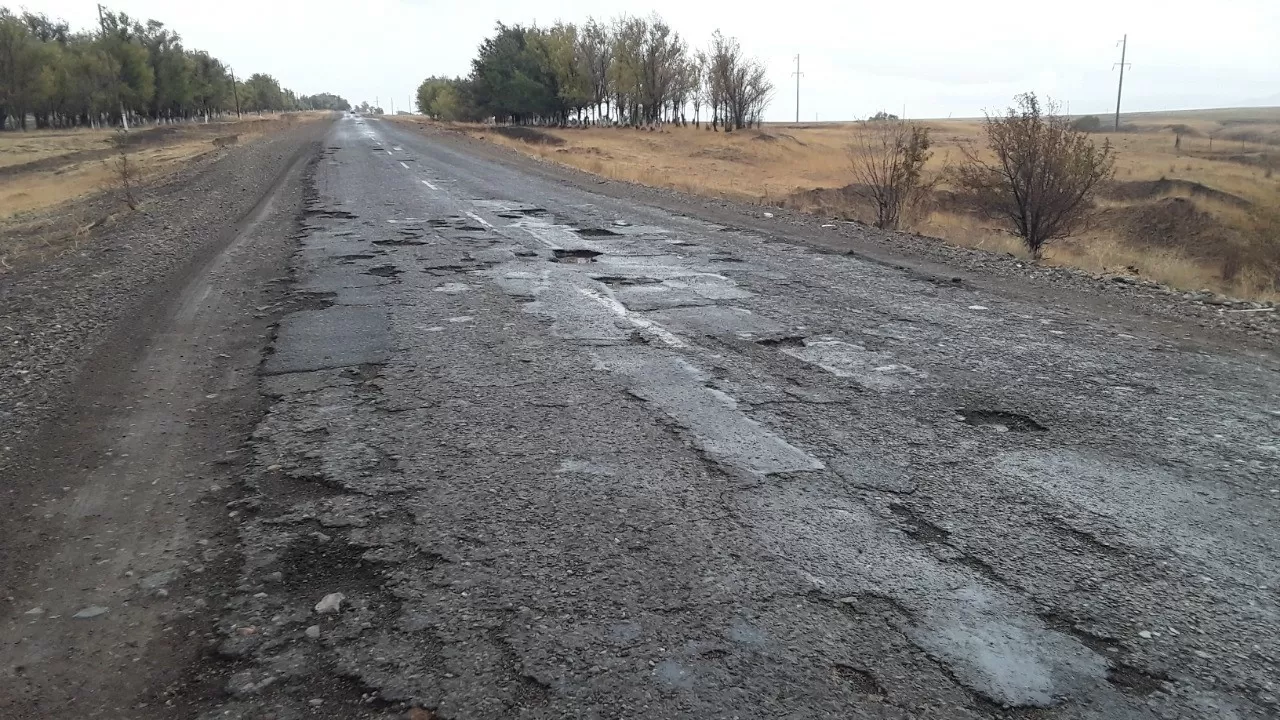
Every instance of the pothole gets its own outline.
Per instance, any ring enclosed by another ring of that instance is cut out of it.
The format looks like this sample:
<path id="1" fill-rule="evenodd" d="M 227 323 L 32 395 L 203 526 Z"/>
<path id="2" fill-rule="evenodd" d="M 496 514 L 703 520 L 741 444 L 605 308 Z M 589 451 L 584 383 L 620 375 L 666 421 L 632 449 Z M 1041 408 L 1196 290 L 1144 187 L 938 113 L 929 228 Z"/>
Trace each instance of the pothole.
<path id="1" fill-rule="evenodd" d="M 373 245 L 386 246 L 403 246 L 424 245 L 428 244 L 427 242 L 406 237 L 397 239 L 377 240 L 373 241 Z"/>
<path id="2" fill-rule="evenodd" d="M 597 276 L 592 278 L 599 282 L 615 287 L 620 287 L 650 285 L 660 284 L 663 282 L 659 279 L 650 277 L 642 277 L 616 276 L 608 275 L 606 276 Z"/>
<path id="3" fill-rule="evenodd" d="M 358 219 L 358 216 L 350 212 L 339 210 L 317 209 L 308 209 L 304 213 L 310 217 L 317 217 L 337 219 Z"/>
<path id="4" fill-rule="evenodd" d="M 545 216 L 547 212 L 544 208 L 530 206 L 526 207 L 512 208 L 496 212 L 495 215 L 501 218 L 508 219 L 520 219 L 524 217 L 540 217 Z"/>
<path id="5" fill-rule="evenodd" d="M 620 233 L 604 228 L 584 228 L 576 230 L 580 236 L 587 237 L 605 237 L 620 236 Z"/>
<path id="6" fill-rule="evenodd" d="M 789 335 L 787 336 L 762 338 L 755 341 L 759 345 L 767 347 L 804 347 L 804 336 Z"/>
<path id="7" fill-rule="evenodd" d="M 1049 429 L 1032 418 L 1018 413 L 999 410 L 971 409 L 960 409 L 959 418 L 967 424 L 979 427 L 989 427 L 999 432 L 1045 432 Z"/>
<path id="8" fill-rule="evenodd" d="M 375 256 L 371 254 L 366 254 L 356 253 L 354 254 L 349 254 L 338 256 L 338 260 L 349 261 L 373 259 Z"/>
<path id="9" fill-rule="evenodd" d="M 404 272 L 396 266 L 388 264 L 389 265 L 382 265 L 371 268 L 365 273 L 368 274 L 383 277 L 394 277 Z"/>
<path id="10" fill-rule="evenodd" d="M 922 517 L 913 509 L 905 505 L 897 503 L 891 503 L 888 508 L 892 514 L 901 519 L 906 526 L 904 530 L 909 537 L 920 542 L 929 543 L 938 543 L 946 541 L 949 536 L 949 532 Z"/>
<path id="11" fill-rule="evenodd" d="M 1144 697 L 1163 689 L 1165 682 L 1171 682 L 1170 677 L 1157 673 L 1149 672 L 1124 663 L 1118 663 L 1107 672 L 1107 681 L 1127 693 Z"/>
<path id="12" fill-rule="evenodd" d="M 843 663 L 836 663 L 833 667 L 833 672 L 836 677 L 852 685 L 855 690 L 865 695 L 885 697 L 886 691 L 869 671 Z"/>
<path id="13" fill-rule="evenodd" d="M 603 253 L 597 251 L 582 249 L 552 249 L 553 262 L 573 264 L 583 264 L 595 262 L 597 257 Z"/>
<path id="14" fill-rule="evenodd" d="M 730 256 L 714 256 L 707 259 L 711 262 L 734 263 L 741 263 L 745 261 L 741 258 Z"/>

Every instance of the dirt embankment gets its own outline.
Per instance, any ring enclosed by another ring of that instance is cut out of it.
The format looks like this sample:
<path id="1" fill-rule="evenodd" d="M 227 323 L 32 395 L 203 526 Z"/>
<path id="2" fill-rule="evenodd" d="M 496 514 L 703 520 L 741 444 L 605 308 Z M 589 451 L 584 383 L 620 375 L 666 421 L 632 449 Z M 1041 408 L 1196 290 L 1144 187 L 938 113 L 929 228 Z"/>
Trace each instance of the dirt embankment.
<path id="1" fill-rule="evenodd" d="M 39 223 L 0 230 L 0 248 L 58 243 L 58 251 L 43 259 L 29 256 L 29 263 L 0 268 L 0 326 L 6 341 L 0 344 L 0 447 L 6 447 L 0 465 L 11 456 L 8 448 L 19 448 L 41 419 L 65 403 L 64 393 L 96 346 L 123 320 L 136 323 L 167 308 L 145 306 L 144 299 L 160 285 L 182 273 L 247 212 L 277 177 L 281 163 L 306 143 L 318 141 L 327 122 L 293 124 L 252 143 L 233 148 L 211 163 L 191 166 L 139 191 L 141 212 L 122 211 L 119 200 L 110 193 L 44 215 Z M 92 228 L 84 229 L 79 220 L 91 216 L 100 219 Z"/>

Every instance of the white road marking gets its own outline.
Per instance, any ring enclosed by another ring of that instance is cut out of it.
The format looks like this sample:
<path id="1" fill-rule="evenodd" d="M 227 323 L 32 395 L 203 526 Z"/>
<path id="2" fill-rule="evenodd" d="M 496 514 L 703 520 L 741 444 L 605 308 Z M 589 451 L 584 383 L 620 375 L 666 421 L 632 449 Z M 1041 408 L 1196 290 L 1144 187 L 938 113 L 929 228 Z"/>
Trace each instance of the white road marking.
<path id="1" fill-rule="evenodd" d="M 404 169 L 408 170 L 409 166 L 405 163 L 402 161 L 398 162 Z"/>
<path id="2" fill-rule="evenodd" d="M 438 190 L 438 188 L 430 182 L 426 180 L 422 180 L 421 182 L 428 187 L 433 190 Z"/>
<path id="3" fill-rule="evenodd" d="M 598 292 L 590 288 L 577 288 L 580 293 L 598 302 L 612 312 L 636 327 L 649 332 L 671 347 L 680 348 L 686 347 L 685 343 L 675 335 L 660 325 L 649 320 L 632 314 L 618 301 L 612 297 Z"/>
<path id="4" fill-rule="evenodd" d="M 466 215 L 487 227 L 493 227 L 490 223 L 474 213 L 470 212 L 466 212 Z"/>

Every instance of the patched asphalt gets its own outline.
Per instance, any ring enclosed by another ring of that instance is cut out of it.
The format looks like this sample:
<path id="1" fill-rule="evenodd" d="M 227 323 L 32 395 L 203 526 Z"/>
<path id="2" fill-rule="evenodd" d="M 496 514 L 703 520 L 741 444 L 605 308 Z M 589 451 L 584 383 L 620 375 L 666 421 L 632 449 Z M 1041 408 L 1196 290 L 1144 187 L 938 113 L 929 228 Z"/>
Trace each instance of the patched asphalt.
<path id="1" fill-rule="evenodd" d="M 229 694 L 207 717 L 313 717 L 320 698 L 332 717 L 397 716 L 416 706 L 442 717 L 1021 717 L 1054 718 L 1275 717 L 1277 700 L 1280 462 L 1280 378 L 1272 361 L 1236 352 L 1195 352 L 1158 333 L 1118 334 L 1104 317 L 943 282 L 548 181 L 381 121 L 345 118 L 335 125 L 314 176 L 293 286 L 307 306 L 283 320 L 262 372 L 271 409 L 254 436 L 257 469 L 245 482 L 260 504 L 241 526 L 246 569 L 224 622 Z M 313 606 L 337 591 L 347 597 L 339 612 L 318 614 Z"/>

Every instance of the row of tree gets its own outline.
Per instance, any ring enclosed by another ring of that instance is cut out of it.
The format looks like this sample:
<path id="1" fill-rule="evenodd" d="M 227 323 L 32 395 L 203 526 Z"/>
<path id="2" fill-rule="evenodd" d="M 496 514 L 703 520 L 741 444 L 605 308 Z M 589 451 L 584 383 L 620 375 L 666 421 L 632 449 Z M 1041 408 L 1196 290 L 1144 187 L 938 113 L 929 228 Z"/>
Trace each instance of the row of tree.
<path id="1" fill-rule="evenodd" d="M 145 119 L 154 122 L 221 115 L 226 113 L 325 109 L 344 110 L 350 107 L 345 99 L 331 94 L 304 96 L 282 87 L 271 75 L 255 74 L 236 82 L 229 67 L 207 52 L 185 49 L 179 35 L 155 20 L 141 21 L 124 14 L 102 9 L 98 31 L 72 31 L 68 22 L 29 12 L 16 13 L 0 6 L 0 129 L 26 129 L 32 121 L 37 128 L 108 125 Z"/>
<path id="2" fill-rule="evenodd" d="M 462 78 L 430 77 L 419 86 L 417 100 L 419 112 L 443 120 L 494 121 L 526 124 L 610 123 L 638 126 L 665 122 L 701 124 L 703 108 L 713 129 L 737 130 L 759 123 L 774 91 L 763 64 L 745 53 L 737 41 L 716 31 L 705 49 L 693 49 L 656 14 L 647 18 L 623 16 L 606 23 L 591 19 L 582 25 L 560 23 L 546 27 L 497 24 L 495 34 L 480 45 L 469 76 Z"/>

